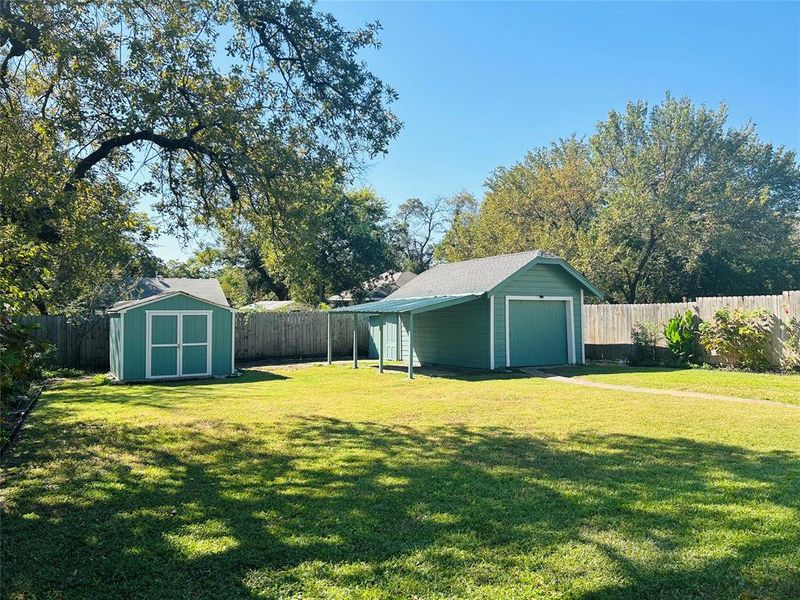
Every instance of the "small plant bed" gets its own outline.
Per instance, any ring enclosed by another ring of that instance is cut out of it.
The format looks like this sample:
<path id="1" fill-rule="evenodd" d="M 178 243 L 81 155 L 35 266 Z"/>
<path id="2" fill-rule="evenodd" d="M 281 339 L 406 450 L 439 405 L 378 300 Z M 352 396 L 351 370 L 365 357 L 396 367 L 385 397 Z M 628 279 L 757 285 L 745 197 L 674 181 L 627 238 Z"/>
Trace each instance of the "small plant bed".
<path id="1" fill-rule="evenodd" d="M 548 369 L 549 372 L 571 377 L 580 377 L 587 380 L 619 385 L 627 385 L 648 388 L 679 390 L 782 402 L 800 405 L 800 374 L 755 373 L 720 369 L 652 367 L 633 367 L 598 363 L 588 365 Z"/>
<path id="2" fill-rule="evenodd" d="M 42 389 L 42 384 L 38 382 L 29 385 L 27 392 L 17 394 L 12 398 L 4 400 L 2 408 L 2 414 L 0 418 L 0 458 L 2 458 L 9 449 L 23 421 L 28 415 L 38 399 Z"/>

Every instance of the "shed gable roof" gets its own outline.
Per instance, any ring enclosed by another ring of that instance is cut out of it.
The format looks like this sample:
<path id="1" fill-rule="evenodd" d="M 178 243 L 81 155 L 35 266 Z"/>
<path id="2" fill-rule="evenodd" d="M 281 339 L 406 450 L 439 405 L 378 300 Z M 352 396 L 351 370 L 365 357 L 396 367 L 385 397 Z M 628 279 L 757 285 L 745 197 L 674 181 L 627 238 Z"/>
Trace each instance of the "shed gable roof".
<path id="1" fill-rule="evenodd" d="M 109 312 L 115 312 L 152 301 L 158 297 L 182 293 L 200 300 L 204 300 L 220 306 L 229 307 L 228 301 L 217 278 L 204 279 L 182 278 L 142 278 L 134 284 L 131 299 L 117 302 L 109 308 Z"/>

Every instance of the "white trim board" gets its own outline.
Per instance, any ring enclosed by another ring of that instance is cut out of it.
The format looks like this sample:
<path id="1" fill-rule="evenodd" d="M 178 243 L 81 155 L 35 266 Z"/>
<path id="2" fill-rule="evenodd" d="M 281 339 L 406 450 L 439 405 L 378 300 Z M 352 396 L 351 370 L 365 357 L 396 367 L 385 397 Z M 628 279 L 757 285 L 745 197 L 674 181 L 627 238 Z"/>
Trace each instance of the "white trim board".
<path id="1" fill-rule="evenodd" d="M 399 312 L 397 315 L 397 325 L 395 343 L 395 360 L 402 361 L 402 351 L 403 347 L 402 342 L 403 327 L 402 320 L 402 316 Z"/>
<path id="2" fill-rule="evenodd" d="M 495 370 L 495 296 L 491 295 L 489 298 L 489 309 L 490 315 L 489 330 L 490 344 L 489 342 L 490 362 L 490 370 Z"/>
<path id="3" fill-rule="evenodd" d="M 580 291 L 581 313 L 581 320 L 580 324 L 581 328 L 581 364 L 586 364 L 585 351 L 585 344 L 586 346 L 585 337 L 585 313 L 584 292 L 582 287 Z"/>
<path id="4" fill-rule="evenodd" d="M 146 310 L 146 367 L 145 378 L 149 380 L 166 379 L 173 379 L 188 376 L 210 376 L 212 372 L 212 327 L 213 311 L 201 310 Z M 175 316 L 177 320 L 177 329 L 176 344 L 152 344 L 152 316 Z M 175 375 L 152 376 L 152 351 L 154 347 L 177 347 L 176 358 L 177 362 Z M 206 345 L 206 371 L 201 373 L 183 373 L 182 354 L 182 346 L 201 346 Z M 183 317 L 188 315 L 203 315 L 207 317 L 206 342 L 193 342 L 187 343 L 183 342 Z"/>
<path id="5" fill-rule="evenodd" d="M 573 296 L 523 296 L 507 295 L 505 298 L 505 344 L 506 350 L 505 357 L 506 367 L 511 367 L 510 342 L 510 301 L 558 301 L 565 302 L 565 309 L 567 312 L 567 351 L 569 364 L 575 364 L 576 360 Z"/>
<path id="6" fill-rule="evenodd" d="M 120 325 L 121 329 L 120 336 L 120 345 L 118 361 L 119 363 L 119 372 L 118 376 L 119 380 L 125 380 L 125 364 L 124 360 L 125 338 L 125 315 L 123 312 L 120 316 Z"/>
<path id="7" fill-rule="evenodd" d="M 231 318 L 231 363 L 230 372 L 232 375 L 235 371 L 235 339 L 236 317 L 236 313 L 232 311 L 230 314 Z"/>

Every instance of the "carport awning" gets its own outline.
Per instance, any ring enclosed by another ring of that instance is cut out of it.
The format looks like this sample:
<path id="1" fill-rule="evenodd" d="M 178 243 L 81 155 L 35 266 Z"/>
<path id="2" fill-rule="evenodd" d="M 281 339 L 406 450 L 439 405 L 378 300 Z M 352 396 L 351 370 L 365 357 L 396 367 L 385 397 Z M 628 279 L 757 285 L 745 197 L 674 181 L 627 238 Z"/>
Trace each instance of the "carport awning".
<path id="1" fill-rule="evenodd" d="M 459 295 L 435 296 L 414 298 L 387 299 L 375 302 L 337 308 L 330 311 L 332 313 L 388 314 L 401 313 L 412 313 L 416 314 L 444 308 L 473 300 L 482 294 L 463 294 Z"/>

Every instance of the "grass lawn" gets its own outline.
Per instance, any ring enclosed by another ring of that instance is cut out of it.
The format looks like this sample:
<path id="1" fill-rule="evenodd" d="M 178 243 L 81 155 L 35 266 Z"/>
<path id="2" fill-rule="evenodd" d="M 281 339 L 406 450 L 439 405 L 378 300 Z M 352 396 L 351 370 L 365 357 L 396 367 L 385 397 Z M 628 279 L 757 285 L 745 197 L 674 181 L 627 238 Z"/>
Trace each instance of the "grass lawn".
<path id="1" fill-rule="evenodd" d="M 616 366 L 605 364 L 596 364 L 580 366 L 551 369 L 561 375 L 580 377 L 589 380 L 607 383 L 664 389 L 684 390 L 740 397 L 778 401 L 800 405 L 800 374 L 786 375 L 767 373 L 752 373 L 692 368 L 682 369 Z"/>
<path id="2" fill-rule="evenodd" d="M 514 375 L 422 376 L 410 382 L 399 371 L 380 375 L 372 368 L 314 366 L 253 371 L 238 380 L 133 386 L 95 386 L 87 382 L 68 382 L 45 393 L 4 469 L 2 535 L 2 597 L 7 598 L 615 598 L 800 598 L 800 412 L 794 408 L 642 395 L 578 387 Z M 724 380 L 724 373 L 696 372 Z"/>

